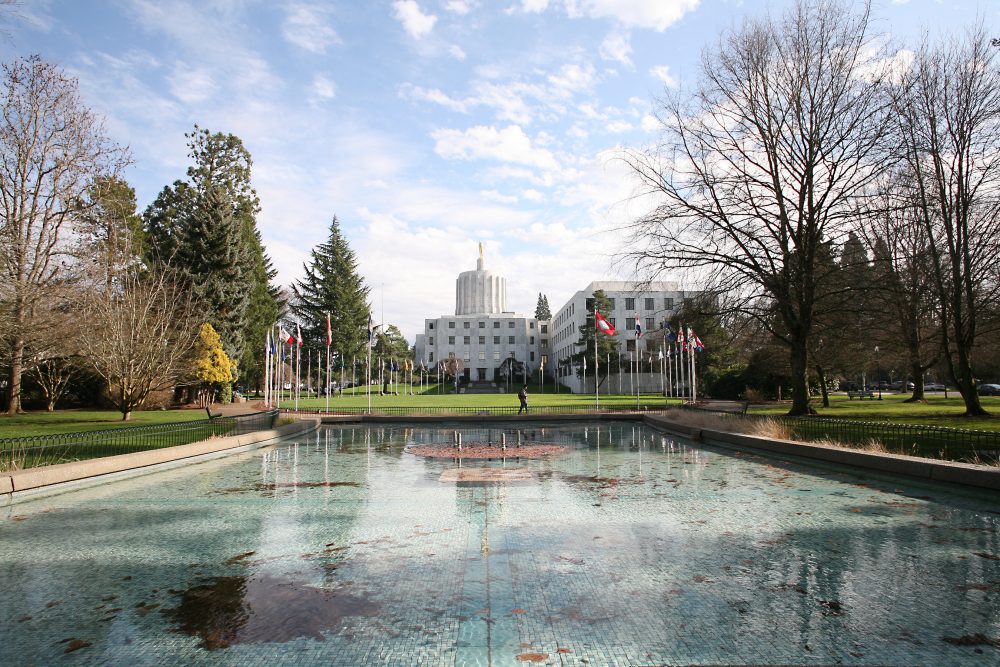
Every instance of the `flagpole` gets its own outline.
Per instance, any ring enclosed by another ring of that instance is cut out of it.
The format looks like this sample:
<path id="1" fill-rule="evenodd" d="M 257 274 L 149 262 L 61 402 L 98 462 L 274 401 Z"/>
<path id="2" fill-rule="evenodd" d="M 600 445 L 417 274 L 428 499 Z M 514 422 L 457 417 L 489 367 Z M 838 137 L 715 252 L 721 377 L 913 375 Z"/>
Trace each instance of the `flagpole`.
<path id="1" fill-rule="evenodd" d="M 595 365 L 594 369 L 595 373 L 595 406 L 598 411 L 599 409 L 599 356 L 598 352 L 597 323 L 597 300 L 595 296 L 594 303 L 595 310 L 594 325 L 595 357 Z"/>
<path id="2" fill-rule="evenodd" d="M 636 356 L 636 409 L 639 410 L 640 404 L 641 380 L 641 366 L 640 337 L 635 338 Z"/>

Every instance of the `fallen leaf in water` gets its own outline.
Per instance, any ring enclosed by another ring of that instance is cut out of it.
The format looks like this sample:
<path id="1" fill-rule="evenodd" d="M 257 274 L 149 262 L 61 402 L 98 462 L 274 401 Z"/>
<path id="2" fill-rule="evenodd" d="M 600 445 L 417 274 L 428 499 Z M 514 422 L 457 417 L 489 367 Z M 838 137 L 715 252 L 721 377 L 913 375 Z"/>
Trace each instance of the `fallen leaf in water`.
<path id="1" fill-rule="evenodd" d="M 527 662 L 541 662 L 545 661 L 548 657 L 548 653 L 523 653 L 516 656 L 516 660 Z"/>
<path id="2" fill-rule="evenodd" d="M 67 640 L 63 640 L 63 642 L 68 642 L 67 648 L 65 649 L 64 653 L 69 653 L 77 650 L 83 648 L 91 646 L 91 642 L 75 638 L 71 638 Z"/>
<path id="3" fill-rule="evenodd" d="M 526 613 L 524 609 L 520 608 L 514 608 L 516 609 L 512 609 L 511 613 L 514 614 L 522 614 Z"/>
<path id="4" fill-rule="evenodd" d="M 996 556 L 996 555 L 984 552 L 973 552 L 973 554 L 982 558 L 989 560 L 1000 560 L 1000 556 Z"/>

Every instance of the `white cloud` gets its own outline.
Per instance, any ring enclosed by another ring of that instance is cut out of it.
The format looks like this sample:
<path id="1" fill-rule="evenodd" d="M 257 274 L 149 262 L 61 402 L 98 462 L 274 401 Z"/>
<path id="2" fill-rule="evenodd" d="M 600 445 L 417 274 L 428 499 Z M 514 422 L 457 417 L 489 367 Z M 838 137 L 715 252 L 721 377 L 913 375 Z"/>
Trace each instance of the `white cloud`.
<path id="1" fill-rule="evenodd" d="M 591 88 L 595 80 L 595 71 L 592 65 L 588 63 L 581 65 L 570 63 L 562 66 L 557 74 L 548 75 L 548 80 L 551 85 L 563 94 L 575 92 Z"/>
<path id="2" fill-rule="evenodd" d="M 522 192 L 522 196 L 526 199 L 535 202 L 540 202 L 544 200 L 545 196 L 542 192 L 534 189 L 527 189 Z"/>
<path id="3" fill-rule="evenodd" d="M 444 4 L 444 8 L 448 11 L 461 15 L 465 15 L 471 10 L 471 6 L 469 0 L 447 0 Z"/>
<path id="4" fill-rule="evenodd" d="M 655 117 L 650 114 L 643 115 L 641 122 L 641 126 L 644 131 L 649 132 L 658 132 L 661 128 L 661 124 Z"/>
<path id="5" fill-rule="evenodd" d="M 328 46 L 340 44 L 341 40 L 333 28 L 326 24 L 326 10 L 319 6 L 300 3 L 294 3 L 288 7 L 288 13 L 283 25 L 282 34 L 287 41 L 307 51 L 319 54 L 324 54 Z"/>
<path id="6" fill-rule="evenodd" d="M 539 13 L 544 11 L 548 8 L 549 0 L 521 0 L 521 6 L 524 11 L 532 13 Z"/>
<path id="7" fill-rule="evenodd" d="M 677 87 L 679 82 L 670 72 L 667 65 L 653 66 L 649 71 L 650 74 L 657 78 L 659 78 L 666 87 Z"/>
<path id="8" fill-rule="evenodd" d="M 607 131 L 613 133 L 622 133 L 630 131 L 634 129 L 631 123 L 621 120 L 609 122 L 606 127 Z"/>
<path id="9" fill-rule="evenodd" d="M 480 194 L 483 198 L 500 203 L 509 204 L 514 204 L 518 202 L 519 198 L 513 195 L 504 195 L 493 188 L 492 190 L 481 190 Z"/>
<path id="10" fill-rule="evenodd" d="M 518 125 L 512 125 L 499 130 L 495 127 L 477 126 L 464 131 L 451 129 L 441 129 L 433 132 L 432 137 L 435 141 L 435 152 L 442 157 L 449 159 L 488 159 L 540 168 L 546 170 L 557 170 L 559 165 L 554 155 L 546 149 L 535 148 L 530 139 Z"/>
<path id="11" fill-rule="evenodd" d="M 416 0 L 395 0 L 393 4 L 395 16 L 402 24 L 407 33 L 414 39 L 420 39 L 431 32 L 437 20 L 436 15 L 423 13 Z"/>
<path id="12" fill-rule="evenodd" d="M 189 104 L 203 101 L 211 97 L 216 88 L 216 84 L 208 68 L 200 67 L 193 67 L 183 62 L 176 62 L 173 71 L 168 78 L 171 93 L 180 100 Z"/>
<path id="13" fill-rule="evenodd" d="M 460 46 L 456 45 L 451 45 L 448 50 L 450 55 L 456 59 L 461 61 L 465 60 L 467 56 L 465 52 Z"/>
<path id="14" fill-rule="evenodd" d="M 454 99 L 439 89 L 427 89 L 407 83 L 399 87 L 399 97 L 434 103 L 460 113 L 466 113 L 470 107 L 467 101 Z"/>
<path id="15" fill-rule="evenodd" d="M 325 76 L 320 74 L 319 74 L 314 77 L 312 84 L 312 90 L 315 95 L 325 100 L 334 98 L 336 94 L 336 84 Z"/>
<path id="16" fill-rule="evenodd" d="M 601 57 L 606 60 L 619 62 L 627 66 L 631 67 L 633 63 L 630 57 L 632 50 L 630 42 L 630 35 L 626 32 L 615 31 L 608 34 L 600 46 L 599 52 Z"/>
<path id="17" fill-rule="evenodd" d="M 695 10 L 700 5 L 700 0 L 563 0 L 566 12 L 572 18 L 604 18 L 613 19 L 628 27 L 641 27 L 662 31 L 679 20 L 689 11 Z"/>

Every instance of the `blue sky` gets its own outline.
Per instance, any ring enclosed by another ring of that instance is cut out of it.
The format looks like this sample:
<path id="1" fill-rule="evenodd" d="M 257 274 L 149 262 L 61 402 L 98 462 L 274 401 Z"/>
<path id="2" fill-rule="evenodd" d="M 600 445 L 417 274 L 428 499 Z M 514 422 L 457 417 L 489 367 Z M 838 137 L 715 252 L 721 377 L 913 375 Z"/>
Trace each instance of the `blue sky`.
<path id="1" fill-rule="evenodd" d="M 253 180 L 263 203 L 258 225 L 283 285 L 298 277 L 311 246 L 326 239 L 330 217 L 338 215 L 372 291 L 373 307 L 412 339 L 423 319 L 453 312 L 456 274 L 475 267 L 478 240 L 484 242 L 488 267 L 508 277 L 508 308 L 530 314 L 543 291 L 554 309 L 592 280 L 630 277 L 627 268 L 612 265 L 621 240 L 610 230 L 642 211 L 629 198 L 634 186 L 616 157 L 624 147 L 643 147 L 657 138 L 650 113 L 664 88 L 696 84 L 701 50 L 747 17 L 780 12 L 789 0 L 24 0 L 2 46 L 4 59 L 36 53 L 77 75 L 86 102 L 106 116 L 108 134 L 132 150 L 135 163 L 125 174 L 144 209 L 164 185 L 183 177 L 187 162 L 184 134 L 195 125 L 240 136 L 254 156 Z M 957 31 L 981 19 L 992 33 L 1000 34 L 1000 0 L 874 0 L 875 28 L 894 43 L 911 47 L 923 32 Z"/>

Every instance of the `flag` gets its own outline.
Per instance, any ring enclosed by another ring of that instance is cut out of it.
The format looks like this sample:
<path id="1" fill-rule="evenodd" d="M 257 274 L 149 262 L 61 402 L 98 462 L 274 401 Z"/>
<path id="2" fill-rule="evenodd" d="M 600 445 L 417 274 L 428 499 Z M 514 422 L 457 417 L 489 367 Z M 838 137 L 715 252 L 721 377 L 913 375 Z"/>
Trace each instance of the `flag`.
<path id="1" fill-rule="evenodd" d="M 280 330 L 280 340 L 284 343 L 290 345 L 294 342 L 295 339 L 293 335 L 287 332 L 282 328 Z"/>
<path id="2" fill-rule="evenodd" d="M 608 322 L 599 312 L 595 310 L 595 317 L 597 330 L 609 336 L 614 336 L 616 332 L 615 327 Z"/>
<path id="3" fill-rule="evenodd" d="M 665 338 L 668 342 L 673 343 L 677 341 L 677 336 L 667 321 L 663 321 L 663 329 Z"/>
<path id="4" fill-rule="evenodd" d="M 328 311 L 326 320 L 327 330 L 327 347 L 330 347 L 332 344 L 332 338 L 331 317 Z"/>
<path id="5" fill-rule="evenodd" d="M 269 330 L 267 334 L 267 344 L 271 357 L 275 356 L 276 352 L 275 346 L 275 342 L 270 330 Z"/>
<path id="6" fill-rule="evenodd" d="M 641 338 L 643 334 L 638 313 L 635 313 L 635 335 L 636 339 Z"/>
<path id="7" fill-rule="evenodd" d="M 371 315 L 369 315 L 368 322 L 368 342 L 370 348 L 372 344 L 373 333 L 372 320 Z"/>
<path id="8" fill-rule="evenodd" d="M 689 328 L 688 331 L 688 336 L 694 349 L 699 352 L 703 352 L 705 348 L 702 342 L 693 330 Z"/>
<path id="9" fill-rule="evenodd" d="M 662 348 L 658 353 L 658 358 L 661 362 L 664 358 L 664 356 Z"/>
<path id="10" fill-rule="evenodd" d="M 303 345 L 303 339 L 300 328 L 298 322 L 296 325 L 296 339 L 299 347 L 301 348 Z M 288 342 L 291 343 L 291 341 Z"/>
<path id="11" fill-rule="evenodd" d="M 686 338 L 684 334 L 683 327 L 679 327 L 676 338 L 682 349 L 680 350 L 687 351 L 688 347 Z"/>

